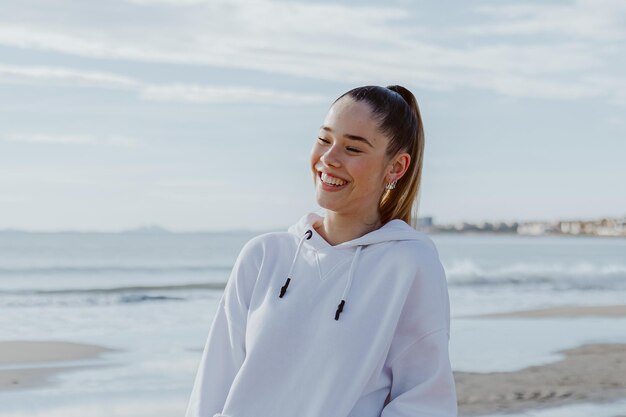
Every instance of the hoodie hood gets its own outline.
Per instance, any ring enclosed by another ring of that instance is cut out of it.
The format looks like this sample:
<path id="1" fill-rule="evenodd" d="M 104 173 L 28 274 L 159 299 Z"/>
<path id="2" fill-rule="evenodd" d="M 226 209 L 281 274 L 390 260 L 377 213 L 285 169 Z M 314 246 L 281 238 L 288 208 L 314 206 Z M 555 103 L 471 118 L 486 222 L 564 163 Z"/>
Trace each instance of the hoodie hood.
<path id="1" fill-rule="evenodd" d="M 425 234 L 414 229 L 404 221 L 400 219 L 394 219 L 388 222 L 383 226 L 360 237 L 334 246 L 325 241 L 314 229 L 323 222 L 324 218 L 315 212 L 311 212 L 301 217 L 298 222 L 288 228 L 288 232 L 296 235 L 299 239 L 303 237 L 308 230 L 312 230 L 313 238 L 307 240 L 307 244 L 318 250 L 335 249 L 340 249 L 359 246 L 364 246 L 372 244 L 396 240 L 419 240 L 432 245 L 431 239 Z"/>
<path id="2" fill-rule="evenodd" d="M 432 240 L 425 234 L 417 231 L 401 219 L 393 219 L 381 227 L 362 236 L 333 246 L 318 234 L 315 228 L 323 222 L 324 218 L 315 212 L 311 212 L 301 217 L 298 222 L 288 228 L 288 232 L 296 236 L 299 242 L 285 283 L 280 291 L 279 298 L 283 298 L 293 277 L 292 273 L 302 247 L 305 244 L 317 251 L 342 250 L 349 250 L 356 247 L 348 275 L 345 288 L 339 304 L 335 313 L 335 320 L 338 320 L 346 302 L 353 278 L 353 273 L 363 246 L 390 241 L 419 240 L 434 247 Z"/>

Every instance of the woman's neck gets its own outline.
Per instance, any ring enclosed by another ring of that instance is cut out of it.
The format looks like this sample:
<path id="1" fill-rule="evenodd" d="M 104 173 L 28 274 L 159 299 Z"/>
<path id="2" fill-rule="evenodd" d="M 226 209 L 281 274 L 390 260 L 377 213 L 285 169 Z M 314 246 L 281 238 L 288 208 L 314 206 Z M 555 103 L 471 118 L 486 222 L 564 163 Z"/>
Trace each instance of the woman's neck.
<path id="1" fill-rule="evenodd" d="M 323 221 L 319 223 L 319 226 L 315 227 L 316 231 L 332 246 L 358 238 L 382 226 L 379 216 L 371 220 L 367 220 L 353 216 L 347 216 L 331 212 L 327 212 Z"/>

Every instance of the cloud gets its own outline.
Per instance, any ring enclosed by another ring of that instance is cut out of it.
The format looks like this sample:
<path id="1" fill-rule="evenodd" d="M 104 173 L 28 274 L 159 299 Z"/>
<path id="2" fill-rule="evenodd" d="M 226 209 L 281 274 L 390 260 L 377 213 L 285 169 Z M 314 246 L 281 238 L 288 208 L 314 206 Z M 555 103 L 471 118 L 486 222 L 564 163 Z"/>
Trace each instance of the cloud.
<path id="1" fill-rule="evenodd" d="M 272 204 L 290 204 L 294 199 L 284 195 L 279 195 L 275 193 L 236 192 L 232 193 L 201 193 L 189 191 L 190 192 L 147 192 L 145 195 L 149 197 L 154 197 L 159 199 L 187 203 L 185 202 L 195 203 L 193 202 L 213 204 L 218 201 L 222 204 L 228 204 L 243 203 L 260 206 L 267 202 L 270 195 Z"/>
<path id="2" fill-rule="evenodd" d="M 0 202 L 3 203 L 17 203 L 21 202 L 26 201 L 26 197 L 25 199 L 23 195 L 10 194 L 6 194 L 5 192 L 1 193 L 0 194 Z"/>
<path id="3" fill-rule="evenodd" d="M 140 143 L 137 139 L 129 137 L 115 136 L 80 135 L 47 134 L 31 133 L 15 133 L 6 135 L 3 139 L 7 141 L 28 143 L 47 144 L 80 145 L 107 145 L 125 147 L 135 147 Z"/>
<path id="4" fill-rule="evenodd" d="M 67 144 L 90 144 L 95 143 L 94 137 L 84 136 L 58 135 L 32 134 L 23 134 L 10 134 L 4 139 L 7 141 L 34 143 L 44 143 Z"/>
<path id="5" fill-rule="evenodd" d="M 201 187 L 199 188 L 208 187 L 210 188 L 215 187 L 222 187 L 226 185 L 226 181 L 218 179 L 197 179 L 190 179 L 168 180 L 160 181 L 155 184 L 158 186 L 164 187 L 181 188 L 190 188 Z"/>
<path id="6" fill-rule="evenodd" d="M 485 5 L 477 7 L 476 11 L 497 20 L 483 25 L 472 25 L 466 28 L 468 33 L 487 35 L 557 35 L 569 38 L 602 41 L 617 41 L 626 39 L 626 3 L 622 0 L 578 0 L 573 2 L 559 3 L 549 2 L 514 4 Z"/>
<path id="7" fill-rule="evenodd" d="M 182 84 L 172 84 L 170 85 L 155 85 L 143 87 L 139 95 L 142 99 L 154 101 L 164 101 L 168 102 L 175 101 L 203 103 L 275 103 L 307 104 L 327 101 L 327 97 L 321 95 L 307 94 L 301 94 L 271 90 L 240 87 L 225 87 Z"/>
<path id="8" fill-rule="evenodd" d="M 207 3 L 208 0 L 126 0 L 127 2 L 139 5 L 148 5 L 165 4 L 175 6 L 185 6 L 198 4 Z"/>
<path id="9" fill-rule="evenodd" d="M 181 83 L 163 84 L 151 84 L 132 77 L 108 72 L 96 72 L 63 67 L 37 66 L 13 66 L 0 64 L 0 82 L 10 84 L 34 83 L 39 84 L 44 83 L 69 86 L 108 88 L 135 91 L 140 99 L 150 101 L 169 102 L 206 103 L 251 103 L 308 104 L 327 101 L 327 97 L 320 95 L 238 86 L 225 86 L 197 85 Z M 72 138 L 65 138 L 70 141 L 75 140 L 80 141 L 86 139 Z M 112 138 L 113 141 L 118 140 L 124 141 L 124 138 Z"/>
<path id="10" fill-rule="evenodd" d="M 398 82 L 429 90 L 451 90 L 472 87 L 514 97 L 573 99 L 604 97 L 618 104 L 626 91 L 624 82 L 610 89 L 588 80 L 587 76 L 620 78 L 623 47 L 606 42 L 623 40 L 626 35 L 626 6 L 619 0 L 580 1 L 559 4 L 549 3 L 519 4 L 483 3 L 474 10 L 481 18 L 480 25 L 470 22 L 436 27 L 412 8 L 257 0 L 133 0 L 93 5 L 92 15 L 98 16 L 97 28 L 73 6 L 49 8 L 35 7 L 28 1 L 11 4 L 19 13 L 5 13 L 0 19 L 0 45 L 114 60 L 192 65 L 249 70 L 280 76 L 288 76 L 347 83 L 379 83 Z M 246 87 L 232 87 L 226 92 L 214 86 L 192 85 L 176 82 L 159 86 L 140 82 L 139 97 L 148 100 L 199 103 L 246 99 L 251 102 L 291 100 L 303 104 L 319 101 L 319 96 L 258 89 L 246 93 Z"/>
<path id="11" fill-rule="evenodd" d="M 34 81 L 41 80 L 45 82 L 54 81 L 66 81 L 76 85 L 87 86 L 99 86 L 124 89 L 131 88 L 136 88 L 139 83 L 137 80 L 126 76 L 96 71 L 87 71 L 62 67 L 38 66 L 22 66 L 6 65 L 0 64 L 0 81 L 5 83 L 18 82 L 28 79 Z"/>

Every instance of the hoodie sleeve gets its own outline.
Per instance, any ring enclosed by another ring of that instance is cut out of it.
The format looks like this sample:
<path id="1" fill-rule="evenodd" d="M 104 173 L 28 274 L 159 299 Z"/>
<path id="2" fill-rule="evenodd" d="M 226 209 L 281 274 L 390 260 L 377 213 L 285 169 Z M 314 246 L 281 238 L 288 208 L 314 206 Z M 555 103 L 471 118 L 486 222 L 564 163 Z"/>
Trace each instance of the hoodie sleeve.
<path id="1" fill-rule="evenodd" d="M 258 276 L 259 264 L 255 258 L 252 240 L 244 245 L 235 263 L 221 297 L 206 340 L 187 409 L 185 417 L 211 417 L 222 412 L 229 391 L 233 381 L 245 358 L 246 353 L 245 340 L 245 333 L 249 304 L 253 288 Z"/>
<path id="2" fill-rule="evenodd" d="M 458 412 L 455 384 L 449 356 L 450 318 L 450 309 L 445 272 L 438 256 L 437 251 L 433 250 L 421 260 L 418 273 L 408 295 L 392 343 L 389 356 L 390 360 L 387 365 L 391 372 L 392 379 L 389 402 L 382 410 L 381 417 L 456 417 Z"/>

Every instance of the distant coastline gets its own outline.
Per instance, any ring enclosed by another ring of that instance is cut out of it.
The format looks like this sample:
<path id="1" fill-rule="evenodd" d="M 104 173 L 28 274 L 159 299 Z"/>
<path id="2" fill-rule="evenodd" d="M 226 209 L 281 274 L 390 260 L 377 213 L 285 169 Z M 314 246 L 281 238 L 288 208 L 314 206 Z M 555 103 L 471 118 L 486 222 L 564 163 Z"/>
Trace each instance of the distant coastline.
<path id="1" fill-rule="evenodd" d="M 483 234 L 507 234 L 541 236 L 549 235 L 607 237 L 626 237 L 626 215 L 620 218 L 605 218 L 586 220 L 581 219 L 569 220 L 536 221 L 522 222 L 486 222 L 474 223 L 462 222 L 450 224 L 435 224 L 432 217 L 419 218 L 417 226 L 418 230 L 430 233 Z"/>
<path id="2" fill-rule="evenodd" d="M 609 218 L 562 220 L 513 222 L 460 222 L 436 224 L 432 216 L 418 217 L 415 228 L 420 231 L 435 234 L 494 234 L 540 236 L 576 236 L 599 237 L 626 237 L 626 215 L 621 217 Z M 149 225 L 130 229 L 115 231 L 81 230 L 59 230 L 49 231 L 41 230 L 0 229 L 0 234 L 120 234 L 145 235 L 187 234 L 260 234 L 284 229 L 261 229 L 257 230 L 243 229 L 221 230 L 173 231 L 158 225 Z"/>
<path id="3" fill-rule="evenodd" d="M 85 234 L 108 235 L 156 235 L 201 234 L 226 234 L 230 235 L 237 234 L 247 234 L 268 232 L 273 230 L 251 230 L 243 229 L 219 230 L 174 231 L 158 226 L 149 226 L 145 227 L 140 227 L 132 229 L 120 230 L 73 230 L 69 229 L 63 230 L 35 230 L 13 229 L 0 229 L 0 234 Z"/>

